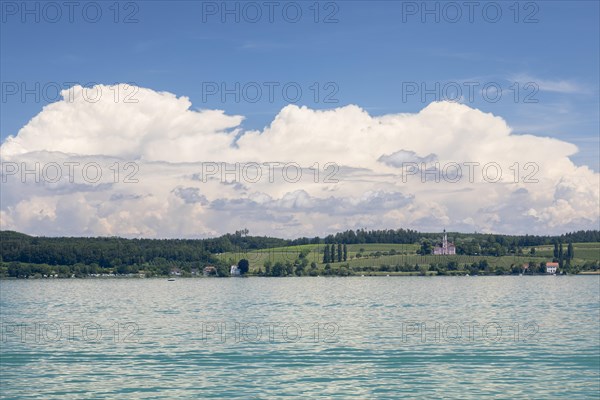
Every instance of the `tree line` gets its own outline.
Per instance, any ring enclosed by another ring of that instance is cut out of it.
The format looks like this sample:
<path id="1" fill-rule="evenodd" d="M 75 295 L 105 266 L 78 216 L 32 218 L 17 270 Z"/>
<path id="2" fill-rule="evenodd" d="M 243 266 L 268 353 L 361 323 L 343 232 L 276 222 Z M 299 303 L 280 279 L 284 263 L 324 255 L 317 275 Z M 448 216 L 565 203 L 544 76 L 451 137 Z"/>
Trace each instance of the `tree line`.
<path id="1" fill-rule="evenodd" d="M 564 235 L 544 238 L 542 241 L 540 237 L 532 241 L 529 237 L 508 237 L 501 235 L 477 235 L 467 236 L 463 234 L 448 234 L 448 240 L 454 244 L 458 255 L 472 255 L 491 256 L 498 257 L 508 255 L 535 255 L 536 249 L 530 246 L 554 245 L 554 261 L 566 261 L 574 259 L 573 238 L 585 239 L 589 239 L 589 242 L 597 242 L 596 235 Z M 428 236 L 421 238 L 420 247 L 417 254 L 424 255 L 433 254 L 434 247 L 441 245 L 440 239 L 441 235 L 438 234 L 432 237 Z M 568 247 L 563 257 L 563 244 Z M 524 243 L 538 243 L 524 245 Z M 525 246 L 531 247 L 524 250 Z M 578 242 L 586 242 L 584 239 Z"/>

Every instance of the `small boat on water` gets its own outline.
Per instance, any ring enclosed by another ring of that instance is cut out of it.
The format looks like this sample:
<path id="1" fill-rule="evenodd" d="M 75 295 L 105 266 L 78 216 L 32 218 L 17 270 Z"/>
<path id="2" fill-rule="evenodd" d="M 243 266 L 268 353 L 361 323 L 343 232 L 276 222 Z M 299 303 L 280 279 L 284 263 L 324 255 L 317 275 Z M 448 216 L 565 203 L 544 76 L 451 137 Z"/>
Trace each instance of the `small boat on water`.
<path id="1" fill-rule="evenodd" d="M 169 278 L 168 281 L 175 281 L 175 278 Z"/>

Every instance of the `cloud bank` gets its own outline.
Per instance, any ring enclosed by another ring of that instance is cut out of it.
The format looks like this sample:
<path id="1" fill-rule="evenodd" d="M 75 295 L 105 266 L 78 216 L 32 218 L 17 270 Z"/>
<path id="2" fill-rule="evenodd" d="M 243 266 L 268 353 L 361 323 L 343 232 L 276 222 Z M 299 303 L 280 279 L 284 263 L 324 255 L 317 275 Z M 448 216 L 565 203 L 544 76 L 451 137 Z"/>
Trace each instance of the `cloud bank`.
<path id="1" fill-rule="evenodd" d="M 63 100 L 48 105 L 16 134 L 7 138 L 0 148 L 2 160 L 2 203 L 0 209 L 0 227 L 38 235 L 118 235 L 130 237 L 206 237 L 248 227 L 251 233 L 289 237 L 321 235 L 344 229 L 392 229 L 401 227 L 429 231 L 450 230 L 510 233 L 554 234 L 577 229 L 599 229 L 600 175 L 584 166 L 575 166 L 569 157 L 577 152 L 576 145 L 547 137 L 513 134 L 504 119 L 457 103 L 432 103 L 418 113 L 372 116 L 356 104 L 322 111 L 290 105 L 282 109 L 265 129 L 248 131 L 242 129 L 243 116 L 228 115 L 223 110 L 195 110 L 188 98 L 138 87 L 132 102 L 118 101 L 111 95 L 124 87 L 98 86 L 93 89 L 103 94 L 92 102 L 86 94 L 87 89 L 77 86 L 62 92 Z"/>

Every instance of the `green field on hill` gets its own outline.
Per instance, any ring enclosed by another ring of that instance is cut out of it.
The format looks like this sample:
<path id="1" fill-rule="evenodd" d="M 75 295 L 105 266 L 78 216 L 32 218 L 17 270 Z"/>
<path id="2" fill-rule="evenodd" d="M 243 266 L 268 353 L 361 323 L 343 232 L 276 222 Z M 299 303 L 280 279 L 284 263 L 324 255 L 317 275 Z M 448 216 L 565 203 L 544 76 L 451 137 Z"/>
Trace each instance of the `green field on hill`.
<path id="1" fill-rule="evenodd" d="M 575 252 L 575 259 L 589 260 L 594 261 L 600 259 L 600 243 L 573 243 L 574 248 Z M 547 245 L 545 246 L 533 246 L 536 250 L 536 256 L 542 256 L 548 258 L 552 258 L 554 249 L 553 245 Z M 524 249 L 524 252 L 528 253 L 531 247 Z"/>
<path id="2" fill-rule="evenodd" d="M 420 246 L 416 244 L 352 244 L 347 246 L 348 254 L 347 261 L 332 263 L 330 265 L 347 264 L 351 267 L 362 267 L 388 265 L 427 265 L 456 261 L 460 266 L 486 260 L 492 266 L 510 267 L 512 265 L 528 264 L 531 260 L 537 264 L 552 261 L 553 251 L 553 246 L 537 246 L 535 256 L 529 255 L 530 248 L 523 248 L 523 256 L 510 255 L 498 257 L 488 256 L 455 255 L 451 256 L 428 255 L 424 256 L 416 254 Z M 315 262 L 319 268 L 324 267 L 323 258 L 324 245 L 309 244 L 296 246 L 280 247 L 270 249 L 250 251 L 231 252 L 218 255 L 221 260 L 235 263 L 245 257 L 250 263 L 250 272 L 256 272 L 268 260 L 274 263 L 288 261 L 292 263 L 297 259 L 301 251 L 307 251 L 306 259 L 310 262 Z M 573 243 L 575 256 L 572 264 L 583 264 L 589 261 L 600 261 L 600 243 Z M 395 255 L 388 255 L 391 250 L 396 251 Z M 362 254 L 359 259 L 358 254 Z"/>

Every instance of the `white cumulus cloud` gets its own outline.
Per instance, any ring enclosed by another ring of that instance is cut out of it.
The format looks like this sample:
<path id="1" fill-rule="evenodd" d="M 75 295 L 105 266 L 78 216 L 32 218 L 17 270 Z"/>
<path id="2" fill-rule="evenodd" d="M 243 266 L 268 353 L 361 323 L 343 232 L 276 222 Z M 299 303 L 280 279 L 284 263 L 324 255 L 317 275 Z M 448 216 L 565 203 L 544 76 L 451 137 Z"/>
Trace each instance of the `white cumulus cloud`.
<path id="1" fill-rule="evenodd" d="M 405 227 L 422 230 L 456 229 L 513 233 L 557 233 L 578 229 L 598 229 L 599 220 L 599 175 L 586 167 L 573 164 L 569 157 L 578 152 L 575 145 L 548 137 L 513 134 L 507 123 L 500 117 L 459 104 L 446 102 L 432 103 L 419 112 L 373 116 L 355 104 L 322 111 L 291 105 L 282 109 L 264 130 L 243 131 L 240 126 L 244 116 L 231 116 L 220 110 L 194 110 L 188 98 L 144 88 L 100 85 L 90 89 L 77 86 L 62 92 L 63 100 L 48 105 L 14 136 L 9 136 L 0 147 L 2 159 L 2 202 L 0 216 L 1 228 L 42 235 L 112 235 L 156 237 L 205 237 L 248 227 L 252 233 L 289 237 L 322 235 L 340 229 Z M 132 89 L 127 102 L 113 94 Z M 103 94 L 92 102 L 88 90 Z"/>

